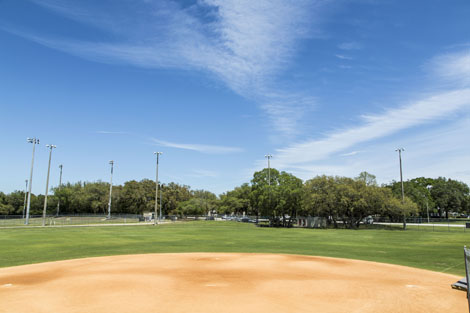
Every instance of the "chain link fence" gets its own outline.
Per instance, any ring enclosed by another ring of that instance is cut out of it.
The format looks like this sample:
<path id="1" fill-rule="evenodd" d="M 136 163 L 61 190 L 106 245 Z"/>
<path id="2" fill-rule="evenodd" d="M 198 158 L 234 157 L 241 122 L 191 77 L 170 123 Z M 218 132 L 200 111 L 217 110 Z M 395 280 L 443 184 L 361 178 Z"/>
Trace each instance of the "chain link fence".
<path id="1" fill-rule="evenodd" d="M 405 230 L 410 231 L 446 232 L 470 232 L 470 219 L 464 218 L 454 218 L 450 219 L 440 218 L 434 218 L 414 217 L 406 218 L 406 228 L 402 219 L 393 219 L 385 217 L 371 217 L 366 219 L 360 224 L 360 228 L 373 229 Z"/>
<path id="2" fill-rule="evenodd" d="M 84 214 L 78 215 L 70 215 L 48 216 L 44 219 L 45 226 L 67 226 L 80 225 L 103 224 L 123 224 L 140 223 L 144 222 L 142 215 L 120 214 L 112 215 L 110 219 L 106 215 Z M 25 226 L 26 219 L 19 215 L 4 215 L 0 217 L 0 227 L 39 226 L 43 226 L 43 219 L 42 215 L 31 215 L 29 218 L 29 224 Z"/>
<path id="3" fill-rule="evenodd" d="M 103 214 L 71 214 L 55 216 L 46 216 L 45 222 L 45 226 L 59 226 L 110 225 L 149 225 L 154 223 L 154 214 L 114 214 L 109 218 Z M 437 218 L 410 217 L 406 219 L 406 231 L 413 231 L 444 232 L 470 232 L 470 219 L 464 218 L 455 218 L 451 219 Z M 266 227 L 283 225 L 273 222 L 272 218 L 268 217 L 244 216 L 194 216 L 168 215 L 159 220 L 157 215 L 157 222 L 166 224 L 178 222 L 201 221 L 224 221 L 250 223 Z M 374 216 L 368 216 L 359 223 L 358 229 L 404 230 L 403 219 Z M 19 215 L 0 215 L 0 227 L 17 227 L 40 226 L 44 225 L 42 215 L 31 215 L 29 219 L 29 225 L 25 225 L 26 219 Z M 324 228 L 322 229 L 334 228 L 334 224 L 331 219 L 320 217 L 299 217 L 292 218 L 290 226 L 297 228 Z M 338 229 L 348 228 L 344 222 L 340 220 L 336 220 L 336 225 Z"/>
<path id="4" fill-rule="evenodd" d="M 112 214 L 110 219 L 106 214 L 70 214 L 55 216 L 46 216 L 45 221 L 45 226 L 70 226 L 93 225 L 125 225 L 129 224 L 136 225 L 140 224 L 145 225 L 149 225 L 155 222 L 153 213 L 147 213 L 145 214 Z M 162 216 L 161 221 L 157 214 L 157 223 L 166 223 L 164 224 L 179 222 L 202 221 L 212 220 L 217 221 L 228 221 L 252 223 L 256 223 L 256 216 L 202 216 L 190 215 L 186 216 L 180 215 L 170 215 Z M 42 215 L 30 215 L 28 225 L 26 225 L 26 219 L 20 215 L 0 215 L 0 227 L 14 227 L 43 226 L 43 219 Z M 265 218 L 259 218 L 258 223 L 269 223 L 269 219 Z"/>

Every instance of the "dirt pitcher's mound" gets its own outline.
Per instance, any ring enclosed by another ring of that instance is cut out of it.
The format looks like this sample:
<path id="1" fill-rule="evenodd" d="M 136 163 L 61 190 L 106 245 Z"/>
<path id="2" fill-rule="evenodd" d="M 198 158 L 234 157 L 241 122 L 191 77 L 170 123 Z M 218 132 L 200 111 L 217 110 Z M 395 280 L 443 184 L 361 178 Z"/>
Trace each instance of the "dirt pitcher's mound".
<path id="1" fill-rule="evenodd" d="M 406 267 L 377 263 L 343 259 L 290 255 L 248 254 L 223 254 L 195 253 L 191 254 L 163 254 L 133 255 L 80 259 L 31 265 L 0 269 L 0 312 L 55 312 L 68 313 L 75 312 L 108 313 L 185 312 L 218 313 L 335 312 L 467 312 L 467 304 L 464 292 L 452 290 L 450 285 L 460 277 Z"/>

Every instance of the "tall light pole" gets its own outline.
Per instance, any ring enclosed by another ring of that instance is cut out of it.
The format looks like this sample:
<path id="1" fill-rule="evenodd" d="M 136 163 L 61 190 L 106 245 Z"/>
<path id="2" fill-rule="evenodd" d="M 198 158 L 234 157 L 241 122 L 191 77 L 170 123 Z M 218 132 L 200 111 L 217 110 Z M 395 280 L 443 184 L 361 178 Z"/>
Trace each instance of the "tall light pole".
<path id="1" fill-rule="evenodd" d="M 61 163 L 59 166 L 60 171 L 59 186 L 58 190 L 60 191 L 62 183 L 62 172 L 63 166 Z M 59 216 L 60 206 L 60 197 L 58 197 L 57 209 L 56 216 Z"/>
<path id="2" fill-rule="evenodd" d="M 158 200 L 158 175 L 159 157 L 160 155 L 164 153 L 161 152 L 153 152 L 155 153 L 153 154 L 157 156 L 156 161 L 156 191 L 155 206 L 154 221 L 154 225 L 156 225 L 157 221 Z M 159 224 L 161 221 L 162 215 L 161 208 L 160 206 Z"/>
<path id="3" fill-rule="evenodd" d="M 268 154 L 264 156 L 267 158 L 268 168 L 268 185 L 269 203 L 270 208 L 271 206 L 271 186 L 270 169 L 270 160 L 272 157 L 272 155 Z M 258 220 L 258 215 L 260 214 L 257 214 L 257 218 Z"/>
<path id="4" fill-rule="evenodd" d="M 24 195 L 25 193 L 24 201 L 24 205 L 22 215 L 23 220 L 25 217 L 25 211 L 26 207 L 27 195 L 28 184 L 28 180 L 25 180 L 26 185 Z"/>
<path id="5" fill-rule="evenodd" d="M 400 174 L 401 187 L 402 201 L 403 206 L 405 202 L 404 193 L 404 187 L 402 171 L 402 163 L 401 152 L 404 151 L 404 148 L 399 148 L 395 150 L 398 151 L 399 155 Z M 404 212 L 403 221 L 403 227 L 405 231 L 406 229 L 406 216 Z"/>
<path id="6" fill-rule="evenodd" d="M 33 144 L 32 156 L 31 167 L 29 183 L 28 195 L 26 211 L 26 216 L 25 225 L 29 225 L 29 216 L 31 200 L 32 176 L 33 177 L 34 158 L 35 152 L 35 145 L 40 143 L 39 139 L 35 138 L 27 138 L 27 142 Z"/>
<path id="7" fill-rule="evenodd" d="M 108 205 L 108 214 L 107 218 L 110 219 L 111 219 L 111 211 L 112 193 L 112 187 L 113 171 L 114 161 L 112 160 L 108 162 L 111 166 L 110 184 L 109 200 Z"/>
<path id="8" fill-rule="evenodd" d="M 427 196 L 426 199 L 426 203 L 427 211 L 427 215 L 428 223 L 430 223 L 429 208 L 429 203 L 428 205 L 429 200 Z M 427 185 L 426 187 L 428 190 L 430 195 L 430 191 L 432 187 L 432 185 Z"/>
<path id="9" fill-rule="evenodd" d="M 270 160 L 272 157 L 272 155 L 268 154 L 264 156 L 266 157 L 264 158 L 267 158 L 268 166 L 268 184 L 269 186 L 271 182 L 270 177 Z"/>
<path id="10" fill-rule="evenodd" d="M 44 202 L 43 215 L 42 222 L 42 226 L 45 226 L 46 214 L 47 207 L 48 189 L 50 173 L 51 158 L 52 152 L 52 150 L 57 147 L 56 146 L 51 144 L 46 145 L 46 147 L 50 150 L 49 154 L 48 169 L 46 183 L 45 197 Z"/>

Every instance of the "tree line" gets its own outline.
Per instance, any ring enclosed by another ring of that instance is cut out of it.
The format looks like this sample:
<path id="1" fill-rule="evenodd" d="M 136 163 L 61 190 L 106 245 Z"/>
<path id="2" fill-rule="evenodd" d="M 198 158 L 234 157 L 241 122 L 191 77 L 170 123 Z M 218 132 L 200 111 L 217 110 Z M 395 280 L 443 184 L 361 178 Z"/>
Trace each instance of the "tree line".
<path id="1" fill-rule="evenodd" d="M 60 201 L 60 214 L 107 214 L 110 183 L 98 181 L 96 182 L 88 182 L 66 183 L 59 187 L 52 188 L 53 194 L 48 196 L 47 215 L 53 215 L 57 213 L 57 208 Z M 217 196 L 209 191 L 199 190 L 193 190 L 188 186 L 171 182 L 167 184 L 159 184 L 158 207 L 162 206 L 163 214 L 179 214 L 204 215 L 209 210 L 213 210 Z M 145 212 L 153 212 L 155 207 L 155 193 L 156 185 L 154 180 L 144 179 L 140 181 L 130 180 L 121 185 L 113 185 L 112 196 L 112 214 L 141 214 Z M 23 215 L 25 193 L 21 191 L 15 191 L 9 194 L 0 193 L 0 215 Z M 42 215 L 44 203 L 44 195 L 37 195 L 31 194 L 30 215 Z"/>
<path id="2" fill-rule="evenodd" d="M 448 217 L 451 212 L 466 214 L 470 213 L 470 195 L 469 188 L 465 183 L 442 177 L 436 179 L 419 177 L 404 182 L 405 198 L 401 198 L 401 183 L 396 181 L 380 186 L 376 182 L 375 176 L 364 171 L 355 178 L 335 176 L 318 176 L 304 182 L 292 174 L 271 168 L 255 172 L 250 183 L 246 183 L 218 196 L 206 190 L 193 190 L 188 186 L 175 183 L 161 184 L 158 201 L 164 215 L 206 215 L 210 213 L 258 216 L 268 218 L 279 225 L 290 226 L 296 216 L 318 216 L 326 218 L 332 226 L 337 227 L 339 222 L 347 228 L 356 228 L 363 219 L 370 215 L 385 216 L 397 221 L 407 216 L 419 216 L 426 217 L 428 213 L 434 216 Z M 109 183 L 99 181 L 70 183 L 52 189 L 54 195 L 48 196 L 48 214 L 53 216 L 56 212 L 60 200 L 60 214 L 106 214 L 108 206 Z M 113 186 L 112 214 L 140 214 L 153 211 L 155 206 L 155 184 L 153 180 L 144 179 L 140 181 L 130 180 L 121 185 Z M 25 196 L 24 191 L 15 191 L 9 194 L 0 193 L 0 215 L 22 215 Z M 44 196 L 31 194 L 31 215 L 42 214 Z"/>

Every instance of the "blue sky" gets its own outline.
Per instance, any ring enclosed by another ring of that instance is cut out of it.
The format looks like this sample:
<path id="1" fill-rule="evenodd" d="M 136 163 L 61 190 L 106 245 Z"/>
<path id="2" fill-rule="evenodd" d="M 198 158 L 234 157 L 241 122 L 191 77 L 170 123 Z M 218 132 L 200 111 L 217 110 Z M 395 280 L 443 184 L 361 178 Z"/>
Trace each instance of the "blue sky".
<path id="1" fill-rule="evenodd" d="M 2 0 L 0 6 L 0 190 L 7 192 L 24 188 L 24 180 L 29 178 L 31 147 L 26 137 L 38 137 L 33 184 L 33 193 L 44 193 L 48 154 L 45 143 L 57 144 L 52 157 L 51 186 L 58 185 L 58 164 L 64 164 L 64 182 L 109 180 L 109 160 L 115 160 L 115 184 L 133 179 L 154 178 L 155 162 L 153 151 L 161 151 L 160 178 L 163 183 L 172 181 L 221 193 L 250 180 L 253 172 L 266 166 L 265 154 L 272 153 L 272 167 L 290 172 L 305 180 L 321 174 L 353 177 L 364 170 L 376 175 L 380 184 L 399 179 L 397 148 L 403 147 L 404 178 L 447 176 L 470 184 L 470 3 L 466 0 L 447 1 L 299 0 L 200 0 L 196 1 L 144 0 L 23 0 Z"/>

